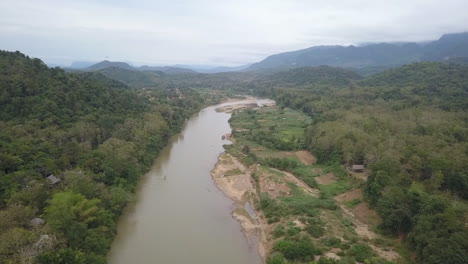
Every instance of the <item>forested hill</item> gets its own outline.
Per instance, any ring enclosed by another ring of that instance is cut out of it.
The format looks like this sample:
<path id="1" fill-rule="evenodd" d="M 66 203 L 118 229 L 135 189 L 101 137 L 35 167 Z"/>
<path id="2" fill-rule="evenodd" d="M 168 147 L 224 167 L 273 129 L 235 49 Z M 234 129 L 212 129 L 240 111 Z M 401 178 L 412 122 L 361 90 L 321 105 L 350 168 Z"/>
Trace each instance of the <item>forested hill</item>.
<path id="1" fill-rule="evenodd" d="M 48 68 L 40 59 L 31 59 L 19 52 L 15 53 L 0 51 L 0 120 L 11 120 L 22 121 L 26 119 L 36 119 L 52 124 L 58 124 L 71 121 L 76 121 L 81 117 L 88 114 L 96 115 L 105 113 L 122 114 L 126 112 L 143 111 L 147 105 L 141 100 L 122 83 L 108 78 L 99 73 L 69 74 L 58 68 Z"/>
<path id="2" fill-rule="evenodd" d="M 259 79 L 264 79 L 276 85 L 281 84 L 293 86 L 301 86 L 305 85 L 309 86 L 332 85 L 341 86 L 350 85 L 352 81 L 362 79 L 361 76 L 352 71 L 340 68 L 336 68 L 327 66 L 320 66 L 316 67 L 302 67 L 274 73 L 259 77 Z"/>
<path id="3" fill-rule="evenodd" d="M 138 179 L 149 167 L 170 136 L 179 131 L 187 117 L 199 109 L 208 99 L 188 89 L 180 88 L 184 95 L 183 99 L 168 100 L 172 90 L 134 90 L 119 82 L 109 79 L 98 73 L 67 73 L 57 68 L 49 69 L 40 59 L 32 59 L 20 53 L 0 51 L 0 263 L 79 264 L 105 263 L 105 256 L 115 234 L 117 219 L 127 202 L 131 200 L 133 191 Z"/>
<path id="4" fill-rule="evenodd" d="M 327 86 L 320 89 L 311 89 L 306 86 L 291 89 L 280 84 L 276 86 L 257 86 L 257 90 L 274 97 L 280 105 L 300 110 L 312 116 L 312 125 L 307 128 L 305 138 L 305 147 L 312 151 L 322 164 L 336 164 L 346 168 L 354 164 L 363 164 L 370 174 L 362 188 L 369 203 L 383 218 L 378 230 L 403 240 L 419 263 L 431 264 L 446 263 L 468 263 L 468 228 L 466 224 L 468 219 L 468 130 L 467 114 L 468 98 L 468 71 L 465 66 L 440 63 L 418 63 L 387 71 L 345 87 Z"/>
<path id="5" fill-rule="evenodd" d="M 468 33 L 460 33 L 456 34 L 448 34 L 444 35 L 438 40 L 423 44 L 419 43 L 383 43 L 358 46 L 318 46 L 300 50 L 272 55 L 261 61 L 250 66 L 247 70 L 253 70 L 279 68 L 291 68 L 309 66 L 327 65 L 331 66 L 359 68 L 379 66 L 396 66 L 409 63 L 424 61 L 442 61 L 454 58 L 463 58 L 468 57 Z"/>
<path id="6" fill-rule="evenodd" d="M 138 71 L 125 69 L 117 67 L 110 67 L 99 70 L 98 72 L 104 75 L 109 78 L 122 82 L 132 87 L 142 88 L 149 87 L 162 87 L 168 78 L 164 72 L 158 71 Z"/>
<path id="7" fill-rule="evenodd" d="M 100 62 L 81 70 L 86 71 L 97 71 L 104 70 L 110 68 L 116 68 L 133 71 L 159 72 L 163 72 L 169 74 L 190 73 L 194 73 L 196 72 L 190 69 L 170 66 L 148 66 L 146 65 L 138 67 L 134 67 L 124 62 L 113 62 L 105 60 L 105 61 Z"/>
<path id="8" fill-rule="evenodd" d="M 128 63 L 122 62 L 113 62 L 106 60 L 100 62 L 90 66 L 86 68 L 86 71 L 96 71 L 104 69 L 113 67 L 118 68 L 130 70 L 134 70 L 134 67 L 130 66 Z"/>
<path id="9" fill-rule="evenodd" d="M 468 110 L 468 67 L 463 65 L 456 64 L 434 63 L 426 62 L 406 65 L 374 75 L 357 84 L 372 89 L 373 89 L 375 94 L 384 99 L 403 100 L 411 101 L 415 104 L 434 105 L 446 110 Z"/>

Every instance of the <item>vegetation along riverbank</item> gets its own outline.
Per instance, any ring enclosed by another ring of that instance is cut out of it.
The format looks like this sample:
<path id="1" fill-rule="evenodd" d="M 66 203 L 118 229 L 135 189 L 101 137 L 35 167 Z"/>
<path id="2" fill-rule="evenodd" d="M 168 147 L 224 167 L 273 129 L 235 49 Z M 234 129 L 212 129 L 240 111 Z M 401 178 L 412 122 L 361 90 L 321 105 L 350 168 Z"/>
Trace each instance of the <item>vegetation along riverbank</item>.
<path id="1" fill-rule="evenodd" d="M 160 151 L 166 144 L 170 136 L 180 131 L 186 119 L 206 105 L 219 102 L 221 98 L 199 93 L 188 88 L 177 90 L 184 95 L 173 99 L 174 89 L 134 89 L 120 82 L 110 79 L 99 73 L 67 73 L 59 68 L 48 68 L 40 59 L 32 59 L 18 52 L 0 52 L 0 251 L 0 263 L 53 263 L 57 264 L 92 263 L 106 263 L 105 257 L 116 231 L 116 222 L 126 204 L 130 201 L 139 177 L 145 173 Z"/>
<path id="2" fill-rule="evenodd" d="M 243 108 L 234 112 L 230 120 L 233 132 L 233 145 L 225 145 L 226 153 L 222 155 L 212 173 L 215 183 L 224 193 L 234 201 L 233 216 L 240 222 L 247 237 L 253 246 L 257 247 L 260 253 L 267 263 L 309 263 L 314 260 L 320 263 L 354 263 L 355 261 L 371 263 L 406 263 L 407 252 L 397 239 L 386 237 L 375 232 L 375 228 L 382 220 L 375 211 L 371 210 L 362 195 L 362 189 L 365 184 L 366 171 L 360 172 L 353 172 L 338 165 L 316 165 L 316 158 L 309 152 L 305 150 L 305 128 L 312 124 L 312 119 L 301 112 L 277 106 L 270 106 L 256 109 Z"/>

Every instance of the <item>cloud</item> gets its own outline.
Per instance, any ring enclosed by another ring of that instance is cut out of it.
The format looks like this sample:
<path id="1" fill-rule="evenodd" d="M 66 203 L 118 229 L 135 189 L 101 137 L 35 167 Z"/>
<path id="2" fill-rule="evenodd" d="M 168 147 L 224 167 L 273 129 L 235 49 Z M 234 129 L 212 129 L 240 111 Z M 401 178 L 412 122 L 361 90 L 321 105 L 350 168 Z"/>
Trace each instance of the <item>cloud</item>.
<path id="1" fill-rule="evenodd" d="M 171 1 L 129 0 L 74 1 L 66 0 L 2 0 L 0 4 L 0 49 L 18 50 L 54 63 L 69 63 L 75 60 L 88 60 L 97 61 L 108 57 L 112 60 L 122 60 L 145 64 L 221 64 L 232 65 L 258 61 L 270 54 L 319 45 L 342 44 L 342 45 L 384 41 L 424 41 L 438 38 L 442 33 L 468 31 L 468 17 L 465 12 L 468 8 L 468 1 L 462 0 L 404 0 L 356 0 L 352 1 L 278 0 L 175 0 Z"/>

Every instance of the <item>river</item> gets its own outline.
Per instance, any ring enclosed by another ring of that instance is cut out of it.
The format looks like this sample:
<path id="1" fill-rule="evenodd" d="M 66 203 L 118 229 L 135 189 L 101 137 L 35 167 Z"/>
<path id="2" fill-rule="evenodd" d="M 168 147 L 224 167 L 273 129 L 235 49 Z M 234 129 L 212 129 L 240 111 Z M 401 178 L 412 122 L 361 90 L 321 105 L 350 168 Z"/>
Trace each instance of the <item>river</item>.
<path id="1" fill-rule="evenodd" d="M 162 151 L 149 172 L 142 178 L 137 191 L 135 201 L 128 206 L 119 220 L 118 233 L 114 240 L 108 255 L 108 263 L 113 264 L 261 264 L 262 262 L 254 246 L 249 245 L 241 230 L 240 224 L 231 215 L 232 203 L 213 183 L 210 172 L 217 161 L 217 157 L 224 151 L 222 144 L 229 144 L 228 140 L 222 140 L 221 136 L 231 131 L 228 121 L 231 114 L 214 111 L 218 107 L 241 102 L 235 102 L 205 108 L 189 120 L 180 134 L 173 137 L 166 148 Z M 258 103 L 265 102 L 258 99 Z"/>

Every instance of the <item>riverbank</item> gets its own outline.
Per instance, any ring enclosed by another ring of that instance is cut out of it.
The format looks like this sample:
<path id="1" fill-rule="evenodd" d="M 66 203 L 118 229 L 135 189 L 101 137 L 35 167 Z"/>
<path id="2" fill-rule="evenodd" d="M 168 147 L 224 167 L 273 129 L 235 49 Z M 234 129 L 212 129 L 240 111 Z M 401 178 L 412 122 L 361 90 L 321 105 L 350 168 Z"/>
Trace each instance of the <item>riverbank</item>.
<path id="1" fill-rule="evenodd" d="M 237 221 L 231 217 L 231 201 L 216 188 L 210 173 L 220 154 L 224 151 L 223 145 L 229 142 L 220 138 L 231 131 L 228 120 L 231 115 L 214 111 L 217 105 L 205 108 L 188 120 L 182 132 L 171 140 L 170 144 L 162 151 L 151 169 L 141 180 L 137 189 L 135 201 L 126 209 L 119 222 L 118 232 L 108 256 L 108 263 L 113 264 L 142 263 L 187 263 L 198 264 L 215 263 L 236 264 L 240 263 L 259 264 L 263 261 L 249 246 Z"/>
<path id="2" fill-rule="evenodd" d="M 304 129 L 311 122 L 308 117 L 296 111 L 273 106 L 269 107 L 256 108 L 252 111 L 237 111 L 230 120 L 234 144 L 225 145 L 226 152 L 219 156 L 218 161 L 211 173 L 216 186 L 233 202 L 232 215 L 241 225 L 243 231 L 251 246 L 256 248 L 266 263 L 308 263 L 324 258 L 351 263 L 367 261 L 371 263 L 406 263 L 395 249 L 400 243 L 375 233 L 375 227 L 381 221 L 375 212 L 370 209 L 364 200 L 360 188 L 364 182 L 361 178 L 349 175 L 339 166 L 325 166 L 315 164 L 316 159 L 310 152 L 299 149 L 304 139 Z"/>
<path id="3" fill-rule="evenodd" d="M 255 210 L 253 206 L 258 199 L 255 189 L 255 184 L 252 179 L 251 175 L 255 172 L 255 165 L 247 168 L 235 158 L 228 154 L 224 153 L 219 156 L 218 161 L 211 172 L 215 185 L 229 198 L 233 201 L 232 216 L 240 223 L 244 234 L 250 245 L 258 251 L 263 260 L 265 259 L 267 251 L 267 246 L 264 221 L 259 213 Z"/>

